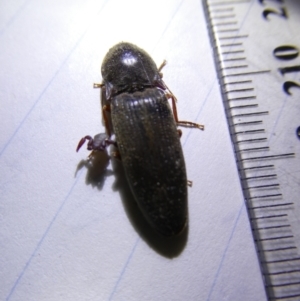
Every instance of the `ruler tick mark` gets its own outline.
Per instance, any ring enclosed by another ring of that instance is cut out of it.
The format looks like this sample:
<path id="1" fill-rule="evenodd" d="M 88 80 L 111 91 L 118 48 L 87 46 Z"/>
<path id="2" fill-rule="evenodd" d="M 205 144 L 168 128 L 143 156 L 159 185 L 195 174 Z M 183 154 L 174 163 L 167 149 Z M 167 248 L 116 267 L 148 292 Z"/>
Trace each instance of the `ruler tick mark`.
<path id="1" fill-rule="evenodd" d="M 247 134 L 258 133 L 265 132 L 265 130 L 263 129 L 259 129 L 257 130 L 251 130 L 245 131 L 235 132 L 234 135 L 243 134 Z M 265 149 L 266 147 L 262 148 L 259 149 Z M 239 151 L 243 151 L 245 150 L 241 150 Z M 252 148 L 251 150 L 253 150 Z"/>
<path id="2" fill-rule="evenodd" d="M 264 275 L 276 275 L 289 274 L 296 273 L 300 273 L 300 269 L 292 269 L 294 270 L 290 270 L 277 272 L 264 273 Z"/>
<path id="3" fill-rule="evenodd" d="M 234 18 L 235 16 L 235 14 L 229 14 L 231 15 L 226 15 L 216 16 L 212 16 L 211 19 L 219 19 Z"/>
<path id="4" fill-rule="evenodd" d="M 236 35 L 234 36 L 229 36 L 223 37 L 219 37 L 219 40 L 234 39 L 246 38 L 249 36 L 247 35 Z"/>
<path id="5" fill-rule="evenodd" d="M 248 208 L 251 210 L 262 209 L 267 208 L 278 207 L 285 206 L 289 206 L 293 204 L 294 203 L 279 203 L 281 204 L 266 205 L 251 207 Z"/>
<path id="6" fill-rule="evenodd" d="M 244 53 L 244 50 L 236 50 L 234 51 L 226 51 L 221 53 L 222 55 L 229 54 Z"/>
<path id="7" fill-rule="evenodd" d="M 265 188 L 278 187 L 281 185 L 279 184 L 270 184 L 268 185 L 262 185 L 254 186 L 246 188 L 243 189 L 258 189 Z"/>
<path id="8" fill-rule="evenodd" d="M 249 219 L 254 220 L 262 219 L 277 218 L 286 217 L 289 215 L 285 214 L 280 214 L 278 215 L 264 216 L 256 217 L 252 217 Z"/>
<path id="9" fill-rule="evenodd" d="M 259 160 L 264 159 L 280 158 L 283 157 L 290 157 L 295 155 L 295 153 L 286 153 L 288 154 L 283 154 L 275 155 L 265 156 L 255 157 L 242 159 L 241 161 L 256 160 L 261 159 Z"/>
<path id="10" fill-rule="evenodd" d="M 229 93 L 240 92 L 245 92 L 252 91 L 255 89 L 253 88 L 244 88 L 246 89 L 241 89 L 229 90 L 225 91 L 225 93 Z M 250 99 L 256 98 L 256 96 L 246 96 L 251 98 Z M 239 100 L 239 98 L 237 99 L 235 98 L 231 99 L 233 98 L 227 100 Z M 241 99 L 245 99 L 243 96 Z M 249 98 L 245 98 L 248 99 L 249 99 Z"/>
<path id="11" fill-rule="evenodd" d="M 257 241 L 264 241 L 277 240 L 291 238 L 295 237 L 292 235 L 288 235 L 286 236 L 281 236 L 268 238 L 256 239 L 254 240 Z"/>
<path id="12" fill-rule="evenodd" d="M 235 126 L 233 127 L 237 126 L 246 126 L 251 125 L 262 124 L 262 120 L 260 120 L 258 121 L 242 122 L 236 123 L 231 126 Z"/>
<path id="13" fill-rule="evenodd" d="M 216 13 L 223 12 L 232 11 L 235 9 L 232 7 L 228 7 L 230 8 L 220 8 L 211 10 L 210 13 Z"/>
<path id="14" fill-rule="evenodd" d="M 238 109 L 251 108 L 258 107 L 258 104 L 251 104 L 249 105 L 244 105 L 229 107 L 230 110 L 234 109 Z M 232 98 L 231 100 L 233 100 Z"/>
<path id="15" fill-rule="evenodd" d="M 274 229 L 281 228 L 292 227 L 288 224 L 284 224 L 286 225 L 271 226 L 267 227 L 253 228 L 251 228 L 255 231 L 263 230 Z"/>
<path id="16" fill-rule="evenodd" d="M 246 68 L 248 67 L 248 65 L 239 65 L 237 66 L 230 66 L 221 68 L 220 70 L 237 69 L 244 68 Z"/>
<path id="17" fill-rule="evenodd" d="M 213 31 L 216 33 L 232 32 L 240 30 L 237 28 L 232 28 L 228 29 L 225 29 Z"/>
<path id="18" fill-rule="evenodd" d="M 293 295 L 288 295 L 277 297 L 270 297 L 270 300 L 277 300 L 290 299 L 300 297 L 300 294 L 295 294 Z"/>
<path id="19" fill-rule="evenodd" d="M 261 111 L 263 112 L 258 112 L 248 113 L 240 114 L 232 115 L 232 117 L 246 117 L 251 116 L 264 115 L 270 113 L 267 111 Z"/>
<path id="20" fill-rule="evenodd" d="M 265 141 L 268 139 L 266 138 L 258 138 L 254 139 L 251 139 L 236 141 L 237 144 L 244 143 L 249 143 L 258 142 Z"/>
<path id="21" fill-rule="evenodd" d="M 256 99 L 256 96 L 247 96 L 243 97 L 230 98 L 226 99 L 229 101 L 233 101 L 244 100 Z M 251 90 L 250 88 L 249 90 Z"/>
<path id="22" fill-rule="evenodd" d="M 262 70 L 260 71 L 256 71 L 241 73 L 229 74 L 221 76 L 224 77 L 231 77 L 229 76 L 233 77 L 237 76 L 252 75 L 267 73 L 271 72 L 269 71 L 271 70 Z"/>
<path id="23" fill-rule="evenodd" d="M 289 283 L 275 284 L 267 285 L 267 287 L 282 287 L 287 286 L 296 285 L 300 284 L 300 282 L 291 282 Z"/>
<path id="24" fill-rule="evenodd" d="M 234 84 L 238 84 L 251 83 L 253 81 L 251 80 L 246 80 L 242 81 L 228 82 L 224 83 L 223 86 L 232 84 L 236 85 Z"/>
<path id="25" fill-rule="evenodd" d="M 241 140 L 236 142 L 237 144 L 244 143 L 249 143 L 258 142 L 265 141 L 268 139 L 266 138 L 255 138 L 257 139 L 253 139 Z"/>
<path id="26" fill-rule="evenodd" d="M 284 251 L 296 249 L 298 248 L 294 246 L 290 246 L 290 247 L 277 248 L 271 249 L 258 250 L 258 252 L 271 252 Z"/>
<path id="27" fill-rule="evenodd" d="M 300 257 L 295 257 L 297 258 L 284 259 L 278 260 L 268 261 L 262 262 L 265 263 L 276 263 L 285 262 L 292 261 L 296 261 L 300 260 Z"/>
<path id="28" fill-rule="evenodd" d="M 234 58 L 224 59 L 223 62 L 228 61 L 235 61 L 246 60 L 246 57 L 242 57 L 238 58 Z M 250 81 L 249 81 L 247 82 L 252 82 Z"/>
<path id="29" fill-rule="evenodd" d="M 219 46 L 221 47 L 227 47 L 236 46 L 240 46 L 244 43 L 231 43 L 229 44 L 225 44 Z"/>
<path id="30" fill-rule="evenodd" d="M 241 170 L 248 170 L 259 169 L 270 168 L 274 168 L 274 165 L 263 165 L 261 166 L 262 165 L 258 166 L 244 168 Z"/>
<path id="31" fill-rule="evenodd" d="M 223 22 L 214 24 L 214 26 L 222 26 L 235 25 L 238 23 L 234 21 L 231 22 Z"/>
<path id="32" fill-rule="evenodd" d="M 219 6 L 226 5 L 237 4 L 248 3 L 251 1 L 249 0 L 235 0 L 237 1 L 217 2 L 210 2 L 209 5 L 212 6 Z"/>
<path id="33" fill-rule="evenodd" d="M 270 178 L 277 177 L 277 174 L 269 174 L 271 175 L 256 176 L 244 178 L 240 179 L 243 180 L 250 180 L 255 179 L 253 180 L 258 179 Z"/>
<path id="34" fill-rule="evenodd" d="M 283 195 L 280 193 L 276 194 L 263 195 L 251 197 L 247 198 L 250 200 L 253 199 L 257 199 L 272 198 L 280 197 Z M 287 204 L 289 205 L 294 203 L 285 203 L 283 204 Z M 280 206 L 278 205 L 269 205 L 272 206 Z"/>

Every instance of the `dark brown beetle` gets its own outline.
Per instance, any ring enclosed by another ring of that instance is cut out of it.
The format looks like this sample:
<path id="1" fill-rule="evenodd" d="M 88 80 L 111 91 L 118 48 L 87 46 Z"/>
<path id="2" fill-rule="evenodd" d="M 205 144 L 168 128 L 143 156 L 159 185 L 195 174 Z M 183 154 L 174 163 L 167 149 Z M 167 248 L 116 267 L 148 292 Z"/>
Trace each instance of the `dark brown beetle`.
<path id="1" fill-rule="evenodd" d="M 147 221 L 160 233 L 165 236 L 171 236 L 179 234 L 185 227 L 187 222 L 187 181 L 185 163 L 179 138 L 181 133 L 177 129 L 177 125 L 189 126 L 204 129 L 204 126 L 191 122 L 178 120 L 174 96 L 164 83 L 160 72 L 165 63 L 158 69 L 151 57 L 143 50 L 132 44 L 122 42 L 110 49 L 104 59 L 101 70 L 103 83 L 94 86 L 102 88 L 102 103 L 107 104 L 103 106 L 103 116 L 107 134 L 96 135 L 94 139 L 90 136 L 84 136 L 78 144 L 77 151 L 88 140 L 88 150 L 99 151 L 104 151 L 106 147 L 112 144 L 117 147 L 123 164 L 129 185 L 136 200 Z M 168 97 L 172 100 L 173 113 L 168 102 Z M 115 133 L 115 141 L 111 140 L 111 133 Z M 109 120 L 109 113 L 111 118 L 111 124 Z"/>

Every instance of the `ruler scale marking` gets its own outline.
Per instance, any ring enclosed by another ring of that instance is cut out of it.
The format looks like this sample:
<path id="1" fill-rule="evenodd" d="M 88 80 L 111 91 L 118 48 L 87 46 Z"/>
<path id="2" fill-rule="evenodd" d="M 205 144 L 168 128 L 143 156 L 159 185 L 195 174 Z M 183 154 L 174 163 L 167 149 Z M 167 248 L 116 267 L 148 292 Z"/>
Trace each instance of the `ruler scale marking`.
<path id="1" fill-rule="evenodd" d="M 269 249 L 261 250 L 264 252 L 271 252 L 284 251 L 288 250 L 297 249 L 297 247 L 295 246 L 290 246 L 292 247 L 288 247 L 273 249 Z M 259 251 L 260 253 L 260 250 Z"/>
<path id="2" fill-rule="evenodd" d="M 289 199 L 280 191 L 286 187 L 282 184 L 281 169 L 278 177 L 277 166 L 297 157 L 297 153 L 282 145 L 282 150 L 273 150 L 273 145 L 269 142 L 274 139 L 272 135 L 268 137 L 238 140 L 236 136 L 253 135 L 266 132 L 265 127 L 272 125 L 274 129 L 279 121 L 270 123 L 276 110 L 269 110 L 267 105 L 272 96 L 265 96 L 261 87 L 261 83 L 272 78 L 275 74 L 273 66 L 258 64 L 251 65 L 252 60 L 256 60 L 255 53 L 251 47 L 253 40 L 257 39 L 258 34 L 254 30 L 254 34 L 243 30 L 243 24 L 249 20 L 255 25 L 258 17 L 265 27 L 261 26 L 259 34 L 270 28 L 272 22 L 280 22 L 279 17 L 275 18 L 277 11 L 268 8 L 277 1 L 265 1 L 262 6 L 258 1 L 236 1 L 232 0 L 224 1 L 213 1 L 203 0 L 205 13 L 209 24 L 209 30 L 224 107 L 228 122 L 228 126 L 233 144 L 238 169 L 252 231 L 259 259 L 267 296 L 269 300 L 288 300 L 300 297 L 300 281 L 295 281 L 294 277 L 296 273 L 300 273 L 300 260 L 298 248 L 295 244 L 295 236 L 290 221 L 290 214 L 297 206 L 293 199 Z M 299 54 L 298 47 L 284 46 L 269 54 L 272 59 L 291 59 Z M 292 64 L 287 64 L 280 64 L 275 72 L 285 76 L 282 80 L 288 80 L 290 73 L 299 71 L 299 61 Z M 241 7 L 246 8 L 255 5 L 261 7 L 261 15 L 253 16 L 257 10 L 250 10 L 245 20 Z M 256 104 L 239 105 L 230 107 L 231 101 L 250 101 L 256 98 Z M 218 11 L 229 12 L 225 22 L 214 22 L 223 18 L 214 14 Z M 290 95 L 292 90 L 287 90 L 292 85 L 291 80 L 283 85 L 282 98 L 285 92 Z M 281 0 L 279 5 L 284 6 L 282 19 L 288 19 L 285 0 Z M 266 39 L 259 42 L 260 48 L 267 47 Z M 248 143 L 255 143 L 256 147 L 241 147 Z M 247 156 L 252 152 L 261 152 L 260 156 Z M 293 269 L 281 264 L 293 262 Z M 233 25 L 234 21 L 238 28 L 226 28 L 225 26 Z M 270 191 L 270 193 L 259 195 L 259 191 Z M 252 186 L 250 181 L 257 181 L 258 185 Z M 236 110 L 242 110 L 243 113 L 235 114 Z M 242 68 L 246 68 L 245 72 L 237 72 Z M 245 64 L 238 64 L 239 61 L 245 61 Z M 244 46 L 243 39 L 248 39 Z M 248 129 L 242 132 L 241 127 Z M 226 36 L 226 31 L 232 33 Z M 258 111 L 252 111 L 256 106 Z M 269 161 L 275 164 L 265 164 Z M 280 240 L 282 245 L 276 245 Z M 232 80 L 236 78 L 241 78 L 241 80 Z M 290 106 L 290 101 L 285 103 Z M 270 155 L 265 155 L 267 150 Z M 276 172 L 269 173 L 272 169 Z M 241 97 L 235 97 L 236 93 Z M 264 127 L 255 128 L 259 125 Z M 219 28 L 224 25 L 224 29 Z M 252 95 L 247 95 L 250 91 Z M 281 109 L 285 107 L 281 104 Z M 285 257 L 282 257 L 284 251 Z"/>

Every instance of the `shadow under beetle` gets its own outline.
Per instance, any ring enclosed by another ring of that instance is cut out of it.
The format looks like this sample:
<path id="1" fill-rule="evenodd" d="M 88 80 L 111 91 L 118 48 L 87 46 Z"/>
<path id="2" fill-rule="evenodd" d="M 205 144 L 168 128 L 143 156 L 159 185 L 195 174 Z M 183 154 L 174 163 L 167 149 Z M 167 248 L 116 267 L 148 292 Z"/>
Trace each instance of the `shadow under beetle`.
<path id="1" fill-rule="evenodd" d="M 98 151 L 103 151 L 110 145 L 117 146 L 118 154 L 122 161 L 129 185 L 140 209 L 151 226 L 164 236 L 171 236 L 179 234 L 185 227 L 187 223 L 187 182 L 185 163 L 180 142 L 181 131 L 177 129 L 177 125 L 195 127 L 204 130 L 204 126 L 191 122 L 178 120 L 175 97 L 164 83 L 160 71 L 164 67 L 165 61 L 158 69 L 150 56 L 143 50 L 132 44 L 121 42 L 110 49 L 104 59 L 101 69 L 103 80 L 102 84 L 95 84 L 94 86 L 102 89 L 103 118 L 107 134 L 99 134 L 94 137 L 88 136 L 83 137 L 78 144 L 77 152 L 87 139 L 88 141 L 87 150 Z M 169 97 L 172 102 L 172 111 L 168 102 Z M 115 136 L 115 141 L 110 139 L 113 132 Z"/>

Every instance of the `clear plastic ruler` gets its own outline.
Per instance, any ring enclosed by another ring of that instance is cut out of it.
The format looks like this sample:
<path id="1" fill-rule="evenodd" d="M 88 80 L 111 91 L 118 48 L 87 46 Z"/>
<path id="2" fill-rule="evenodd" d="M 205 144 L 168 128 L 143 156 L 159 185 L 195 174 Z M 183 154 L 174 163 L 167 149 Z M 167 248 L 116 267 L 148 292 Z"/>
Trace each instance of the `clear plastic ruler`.
<path id="1" fill-rule="evenodd" d="M 269 300 L 300 300 L 300 99 L 300 1 L 283 0 L 208 0 L 203 2 L 217 69 L 218 77 L 239 173 L 246 204 L 267 293 Z"/>

